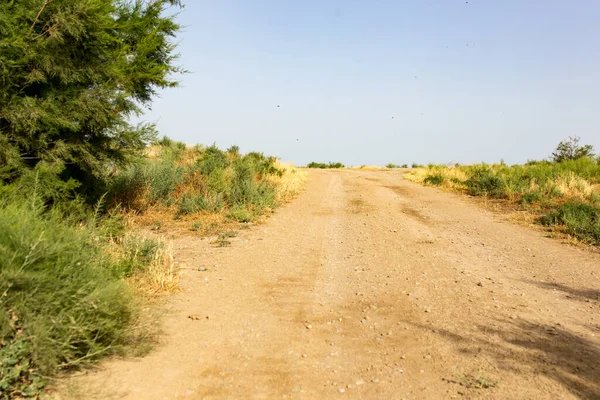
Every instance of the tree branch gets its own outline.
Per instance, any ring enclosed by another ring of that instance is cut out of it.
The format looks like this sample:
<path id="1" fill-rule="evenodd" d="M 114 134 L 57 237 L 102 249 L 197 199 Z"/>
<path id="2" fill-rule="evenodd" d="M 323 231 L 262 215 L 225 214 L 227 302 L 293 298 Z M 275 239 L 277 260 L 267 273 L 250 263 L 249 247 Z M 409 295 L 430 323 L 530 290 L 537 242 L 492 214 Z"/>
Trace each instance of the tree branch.
<path id="1" fill-rule="evenodd" d="M 38 22 L 39 18 L 50 0 L 44 0 L 44 2 L 41 8 L 37 14 L 35 19 L 30 28 L 30 30 L 32 30 L 37 22 Z"/>

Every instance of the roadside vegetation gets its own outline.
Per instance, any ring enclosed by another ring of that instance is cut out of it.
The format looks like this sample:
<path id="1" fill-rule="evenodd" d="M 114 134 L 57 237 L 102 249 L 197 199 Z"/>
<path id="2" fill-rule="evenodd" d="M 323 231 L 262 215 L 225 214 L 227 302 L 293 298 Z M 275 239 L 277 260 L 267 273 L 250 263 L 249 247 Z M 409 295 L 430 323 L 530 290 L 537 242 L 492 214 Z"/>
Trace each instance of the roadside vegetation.
<path id="1" fill-rule="evenodd" d="M 304 173 L 260 153 L 241 154 L 235 145 L 225 151 L 213 146 L 189 146 L 164 138 L 158 141 L 155 127 L 149 124 L 131 125 L 129 120 L 150 105 L 157 90 L 178 86 L 172 74 L 186 72 L 176 66 L 174 38 L 179 28 L 169 7 L 181 5 L 177 0 L 136 1 L 92 0 L 86 2 L 25 0 L 0 4 L 0 247 L 0 398 L 37 398 L 57 374 L 90 364 L 106 356 L 143 351 L 150 343 L 149 332 L 144 328 L 139 306 L 160 294 L 177 289 L 177 273 L 167 244 L 147 230 L 161 231 L 166 221 L 154 220 L 151 226 L 140 226 L 135 219 L 158 213 L 188 225 L 190 234 L 206 231 L 200 216 L 210 216 L 221 244 L 226 245 L 233 232 L 218 232 L 220 219 L 238 224 L 253 221 L 289 199 L 302 188 Z"/>
<path id="2" fill-rule="evenodd" d="M 0 394 L 12 397 L 35 397 L 56 373 L 87 365 L 109 355 L 124 354 L 147 346 L 146 334 L 140 327 L 139 303 L 146 299 L 176 289 L 178 274 L 166 244 L 136 228 L 135 218 L 151 214 L 190 224 L 190 231 L 217 233 L 216 246 L 228 246 L 235 235 L 226 221 L 236 224 L 251 222 L 293 197 L 303 187 L 305 172 L 260 153 L 241 155 L 235 146 L 224 152 L 214 146 L 190 146 L 164 138 L 148 147 L 147 154 L 119 167 L 112 168 L 103 178 L 106 191 L 92 207 L 68 187 L 58 190 L 56 176 L 37 170 L 26 173 L 13 183 L 0 185 L 0 370 Z M 161 230 L 163 222 L 155 221 L 150 229 Z M 207 218 L 213 221 L 210 225 L 201 223 Z"/>
<path id="3" fill-rule="evenodd" d="M 408 164 L 399 165 L 391 163 L 389 163 L 384 167 L 390 169 L 404 168 L 408 168 Z"/>
<path id="4" fill-rule="evenodd" d="M 506 201 L 535 214 L 537 222 L 573 236 L 584 242 L 600 246 L 600 157 L 594 157 L 592 146 L 579 146 L 579 138 L 570 138 L 559 144 L 550 161 L 531 161 L 523 165 L 508 166 L 503 163 L 497 164 L 480 164 L 464 166 L 455 166 L 433 165 L 408 173 L 405 178 L 421 183 L 466 193 L 473 196 L 479 196 Z"/>
<path id="5" fill-rule="evenodd" d="M 345 168 L 345 165 L 339 162 L 320 163 L 318 162 L 311 162 L 305 166 L 307 167 L 305 168 L 327 169 L 334 169 Z"/>
<path id="6" fill-rule="evenodd" d="M 117 168 L 108 175 L 107 202 L 112 207 L 121 207 L 123 211 L 138 216 L 148 216 L 155 219 L 154 226 L 158 231 L 166 221 L 193 220 L 192 231 L 202 231 L 202 224 L 198 220 L 207 215 L 218 215 L 224 220 L 246 223 L 254 221 L 277 206 L 289 200 L 301 190 L 305 179 L 305 173 L 292 166 L 280 162 L 277 158 L 254 152 L 242 155 L 236 145 L 224 151 L 214 145 L 189 147 L 182 143 L 163 138 L 149 147 L 147 155 L 124 168 Z"/>

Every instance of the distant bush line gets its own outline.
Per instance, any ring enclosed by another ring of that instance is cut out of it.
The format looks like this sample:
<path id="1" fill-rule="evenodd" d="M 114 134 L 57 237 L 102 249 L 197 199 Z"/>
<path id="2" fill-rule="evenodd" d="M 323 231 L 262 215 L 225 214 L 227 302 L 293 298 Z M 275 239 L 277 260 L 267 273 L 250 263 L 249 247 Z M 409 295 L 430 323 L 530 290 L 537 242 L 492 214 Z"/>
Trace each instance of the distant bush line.
<path id="1" fill-rule="evenodd" d="M 339 162 L 320 163 L 318 162 L 311 162 L 305 166 L 307 167 L 305 168 L 327 169 L 334 169 L 345 168 L 345 165 Z"/>

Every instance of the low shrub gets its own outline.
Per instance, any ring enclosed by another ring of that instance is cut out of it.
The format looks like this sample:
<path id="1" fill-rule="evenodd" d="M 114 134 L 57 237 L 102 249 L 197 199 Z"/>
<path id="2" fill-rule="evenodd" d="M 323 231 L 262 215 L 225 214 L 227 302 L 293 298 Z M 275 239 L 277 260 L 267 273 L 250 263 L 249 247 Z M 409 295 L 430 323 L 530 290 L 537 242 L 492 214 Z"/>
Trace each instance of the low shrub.
<path id="1" fill-rule="evenodd" d="M 25 202 L 19 203 L 14 202 L 0 204 L 0 308 L 0 397 L 17 398 L 38 395 L 47 377 L 51 377 L 59 370 L 83 365 L 104 356 L 120 352 L 131 339 L 128 328 L 135 317 L 135 311 L 129 290 L 119 278 L 125 272 L 124 265 L 111 260 L 102 244 L 105 233 L 93 225 L 72 225 L 66 222 L 63 214 L 55 210 L 43 210 Z M 145 257 L 149 247 L 142 244 L 129 258 L 134 266 L 138 257 Z"/>
<path id="2" fill-rule="evenodd" d="M 127 167 L 113 171 L 109 179 L 108 208 L 119 205 L 131 211 L 144 213 L 149 207 L 159 207 L 173 210 L 175 221 L 189 214 L 246 208 L 253 218 L 270 209 L 299 191 L 305 176 L 290 166 L 285 167 L 274 157 L 267 157 L 263 153 L 253 152 L 241 156 L 238 148 L 232 145 L 226 153 L 215 146 L 189 148 L 182 144 L 163 137 L 149 149 L 150 156 Z"/>
<path id="3" fill-rule="evenodd" d="M 424 181 L 425 184 L 435 185 L 436 186 L 440 185 L 444 183 L 444 176 L 438 173 L 436 174 L 430 175 L 425 178 Z"/>
<path id="4" fill-rule="evenodd" d="M 600 245 L 600 208 L 585 203 L 573 201 L 569 201 L 548 214 L 541 217 L 538 221 L 547 226 L 557 225 L 564 226 L 567 232 L 589 243 Z"/>
<path id="5" fill-rule="evenodd" d="M 503 180 L 490 169 L 483 167 L 474 170 L 472 175 L 464 182 L 470 194 L 476 196 L 487 195 L 498 198 L 505 197 L 506 195 L 506 186 Z"/>
<path id="6" fill-rule="evenodd" d="M 251 212 L 247 209 L 243 207 L 234 207 L 230 212 L 228 217 L 235 221 L 239 222 L 244 223 L 250 222 L 254 220 L 254 216 L 252 212 Z"/>
<path id="7" fill-rule="evenodd" d="M 343 164 L 339 162 L 333 163 L 335 162 L 324 163 L 312 162 L 306 165 L 307 168 L 324 169 L 334 169 L 345 168 L 344 164 Z"/>

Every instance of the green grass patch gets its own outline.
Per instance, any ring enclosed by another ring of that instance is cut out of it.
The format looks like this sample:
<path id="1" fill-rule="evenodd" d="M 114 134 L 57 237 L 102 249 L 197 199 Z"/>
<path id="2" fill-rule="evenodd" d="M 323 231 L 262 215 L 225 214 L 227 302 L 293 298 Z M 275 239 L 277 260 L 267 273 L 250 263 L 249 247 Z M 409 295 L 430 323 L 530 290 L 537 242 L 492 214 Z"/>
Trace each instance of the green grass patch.
<path id="1" fill-rule="evenodd" d="M 569 201 L 561 206 L 540 218 L 539 222 L 547 226 L 563 226 L 568 233 L 586 242 L 600 246 L 600 208 L 585 203 L 574 201 Z"/>
<path id="2" fill-rule="evenodd" d="M 529 161 L 525 165 L 481 164 L 462 166 L 453 166 L 431 165 L 424 171 L 415 172 L 410 179 L 431 185 L 435 185 L 465 192 L 473 196 L 480 196 L 505 200 L 540 215 L 539 222 L 545 225 L 562 227 L 563 231 L 588 243 L 600 245 L 599 211 L 600 207 L 600 161 L 587 157 L 559 162 L 541 161 Z"/>
<path id="3" fill-rule="evenodd" d="M 438 173 L 437 174 L 433 174 L 428 176 L 424 179 L 424 183 L 427 184 L 437 186 L 443 184 L 444 180 L 444 176 Z"/>
<path id="4" fill-rule="evenodd" d="M 128 244 L 130 252 L 122 259 L 116 260 L 107 255 L 105 231 L 94 224 L 76 225 L 65 222 L 65 216 L 55 210 L 42 211 L 26 203 L 0 204 L 0 395 L 8 398 L 37 396 L 49 377 L 55 375 L 57 371 L 82 366 L 105 356 L 121 352 L 133 339 L 128 329 L 136 316 L 131 294 L 120 278 L 129 275 L 144 264 L 145 258 L 150 257 L 155 245 L 143 241 Z"/>
<path id="5" fill-rule="evenodd" d="M 238 206 L 232 209 L 228 216 L 231 219 L 238 222 L 245 223 L 252 222 L 255 218 L 254 214 L 246 208 Z"/>

